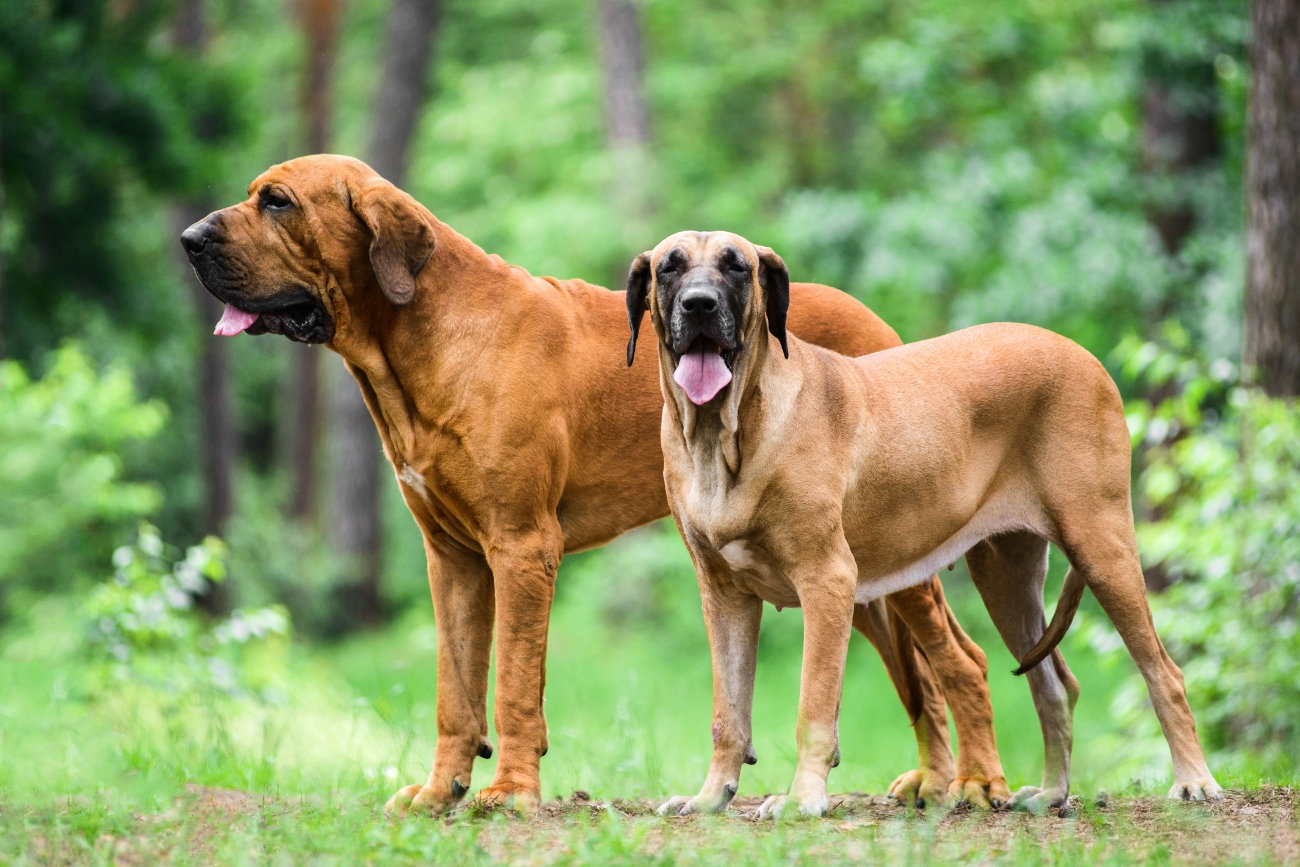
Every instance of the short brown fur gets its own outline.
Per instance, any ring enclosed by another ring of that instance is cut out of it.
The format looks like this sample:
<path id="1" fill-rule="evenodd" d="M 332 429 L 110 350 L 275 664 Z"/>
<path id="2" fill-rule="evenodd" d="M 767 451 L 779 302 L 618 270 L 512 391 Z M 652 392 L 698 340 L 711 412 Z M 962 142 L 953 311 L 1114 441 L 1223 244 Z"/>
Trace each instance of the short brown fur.
<path id="1" fill-rule="evenodd" d="M 1028 677 L 1045 736 L 1046 759 L 1043 786 L 1022 788 L 1012 805 L 1040 811 L 1067 798 L 1072 709 L 1079 689 L 1054 644 L 1064 634 L 1084 584 L 1092 588 L 1142 672 L 1173 756 L 1175 781 L 1170 798 L 1221 798 L 1201 751 L 1180 674 L 1154 631 L 1137 554 L 1129 496 L 1130 446 L 1121 399 L 1105 369 L 1081 347 L 1051 332 L 1025 325 L 987 325 L 860 358 L 848 358 L 790 336 L 788 360 L 770 329 L 772 292 L 786 272 L 779 255 L 731 233 L 686 233 L 671 236 L 641 258 L 628 291 L 643 293 L 657 335 L 664 406 L 661 431 L 669 503 L 696 565 L 714 659 L 716 747 L 700 799 L 709 800 L 739 777 L 738 742 L 747 736 L 760 599 L 805 610 L 804 658 L 797 731 L 798 762 L 789 795 L 770 798 L 759 814 L 778 818 L 788 806 L 819 816 L 827 807 L 826 779 L 838 753 L 837 726 L 846 650 L 856 603 L 927 581 L 935 566 L 965 553 L 975 583 L 1011 652 L 1028 665 L 1051 654 L 1052 664 L 1032 667 Z M 742 250 L 750 270 L 732 382 L 698 407 L 674 381 L 682 339 L 668 323 L 703 322 L 711 314 L 685 313 L 681 297 L 708 291 L 737 293 L 716 262 L 731 262 L 732 250 Z M 1042 592 L 1049 540 L 1061 547 L 1072 565 L 1052 631 L 1045 631 Z M 908 620 L 918 643 L 945 632 L 938 618 L 931 624 Z M 959 663 L 929 656 L 938 676 Z"/>
<path id="2" fill-rule="evenodd" d="M 626 531 L 668 514 L 658 430 L 663 401 L 650 352 L 629 370 L 622 363 L 626 333 L 623 295 L 576 280 L 540 279 L 481 250 L 356 159 L 313 155 L 273 167 L 249 185 L 249 200 L 215 213 L 193 228 L 212 246 L 190 254 L 202 279 L 221 300 L 263 315 L 260 326 L 305 338 L 278 319 L 285 299 L 310 297 L 327 318 L 313 320 L 358 381 L 408 505 L 423 534 L 438 631 L 437 745 L 428 783 L 406 787 L 391 799 L 391 810 L 445 811 L 468 792 L 474 758 L 491 756 L 486 710 L 489 658 L 495 624 L 498 659 L 495 720 L 500 739 L 496 777 L 478 798 L 530 812 L 540 801 L 539 760 L 548 747 L 542 704 L 548 620 L 557 569 L 563 554 L 603 544 Z M 859 625 L 877 647 L 914 718 L 925 767 L 901 776 L 892 791 L 901 799 L 942 801 L 948 791 L 984 803 L 1001 795 L 995 780 L 954 779 L 944 705 L 924 661 L 916 658 L 908 635 L 890 629 L 882 605 L 862 606 Z M 895 332 L 861 304 L 831 288 L 796 283 L 793 331 L 848 353 L 861 354 L 900 344 Z M 955 625 L 941 595 L 906 591 L 895 600 L 895 609 L 913 626 Z M 972 768 L 998 767 L 990 720 L 960 745 Z M 985 681 L 973 677 L 953 702 L 989 703 Z M 968 644 L 965 667 L 984 662 L 977 648 Z"/>

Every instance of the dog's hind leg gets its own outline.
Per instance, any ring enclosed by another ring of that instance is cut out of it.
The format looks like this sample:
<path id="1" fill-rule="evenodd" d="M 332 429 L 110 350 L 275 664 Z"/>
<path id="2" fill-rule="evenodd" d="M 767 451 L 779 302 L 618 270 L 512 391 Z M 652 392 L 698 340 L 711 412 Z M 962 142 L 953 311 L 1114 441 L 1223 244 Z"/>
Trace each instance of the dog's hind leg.
<path id="1" fill-rule="evenodd" d="M 1174 767 L 1174 784 L 1168 794 L 1171 799 L 1220 799 L 1223 791 L 1212 775 L 1205 760 L 1187 699 L 1181 671 L 1168 655 L 1155 630 L 1129 515 L 1109 521 L 1092 516 L 1078 525 L 1087 533 L 1071 532 L 1072 526 L 1062 521 L 1063 544 L 1074 567 L 1080 569 L 1086 581 L 1123 640 L 1146 683 L 1150 698 L 1169 746 Z"/>
<path id="2" fill-rule="evenodd" d="M 950 746 L 946 703 L 927 661 L 915 645 L 911 632 L 895 611 L 882 598 L 854 606 L 853 626 L 872 643 L 879 655 L 913 726 L 918 745 L 919 767 L 899 775 L 889 787 L 888 796 L 905 805 L 923 808 L 928 804 L 941 805 L 945 802 L 949 786 L 956 776 L 956 766 Z"/>
<path id="3" fill-rule="evenodd" d="M 984 601 L 993 622 L 1012 654 L 1019 659 L 1034 646 L 1045 630 L 1043 591 L 1048 562 L 1048 541 L 1029 533 L 1017 532 L 992 537 L 974 546 L 965 556 L 972 578 Z M 1072 712 L 1078 693 L 1078 684 L 1059 653 L 1053 651 L 1053 665 L 1038 665 L 1027 673 L 1030 689 L 1043 733 L 1045 757 L 1042 787 L 1025 786 L 1011 797 L 1011 807 L 1039 812 L 1065 803 L 1069 790 L 1069 768 L 1072 745 Z"/>
<path id="4" fill-rule="evenodd" d="M 958 772 L 947 794 L 950 799 L 986 808 L 1000 806 L 1010 798 L 997 749 L 993 726 L 993 716 L 987 681 L 987 661 L 982 651 L 967 638 L 965 644 L 960 640 L 938 579 L 932 577 L 921 584 L 895 593 L 887 598 L 892 609 L 902 618 L 918 646 L 922 649 L 952 711 L 958 735 Z"/>
<path id="5" fill-rule="evenodd" d="M 488 738 L 486 704 L 494 611 L 493 578 L 484 557 L 453 547 L 425 542 L 438 637 L 436 722 L 438 735 L 433 766 L 427 784 L 407 786 L 392 797 L 385 807 L 387 813 L 400 816 L 410 811 L 435 814 L 447 811 L 463 798 L 470 786 L 474 757 L 489 758 L 493 751 Z"/>

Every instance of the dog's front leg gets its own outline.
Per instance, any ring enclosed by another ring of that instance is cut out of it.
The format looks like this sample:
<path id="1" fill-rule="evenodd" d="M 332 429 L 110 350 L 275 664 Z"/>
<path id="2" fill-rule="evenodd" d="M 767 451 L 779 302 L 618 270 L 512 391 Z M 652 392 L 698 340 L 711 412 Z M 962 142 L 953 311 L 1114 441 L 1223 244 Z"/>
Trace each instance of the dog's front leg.
<path id="1" fill-rule="evenodd" d="M 390 815 L 403 815 L 410 811 L 437 814 L 452 808 L 469 790 L 474 757 L 490 758 L 493 750 L 487 736 L 486 698 L 494 612 L 493 577 L 483 556 L 426 537 L 425 547 L 438 636 L 436 721 L 438 734 L 432 771 L 426 785 L 409 785 L 391 797 L 385 809 Z"/>
<path id="2" fill-rule="evenodd" d="M 752 704 L 759 628 L 762 614 L 762 601 L 760 597 L 730 589 L 719 589 L 702 576 L 700 580 L 702 603 L 711 650 L 714 683 L 712 732 L 713 752 L 710 767 L 702 788 L 696 797 L 675 796 L 659 808 L 659 815 L 688 815 L 696 813 L 716 813 L 725 810 L 737 792 L 741 766 L 757 762 L 752 745 Z"/>
<path id="3" fill-rule="evenodd" d="M 799 710 L 796 733 L 798 754 L 795 774 L 788 795 L 769 797 L 759 809 L 759 818 L 780 819 L 793 805 L 804 816 L 822 816 L 828 808 L 827 783 L 828 772 L 839 763 L 837 727 L 848 644 L 851 632 L 856 582 L 856 565 L 846 551 L 844 556 L 822 569 L 812 570 L 801 569 L 802 575 L 795 580 L 804 614 L 804 647 Z"/>
<path id="4" fill-rule="evenodd" d="M 490 547 L 487 553 L 494 580 L 497 623 L 495 725 L 499 738 L 499 757 L 495 776 L 490 786 L 481 790 L 476 800 L 485 807 L 504 807 L 525 815 L 533 815 L 540 805 L 540 759 L 548 750 L 547 731 L 542 707 L 548 628 L 555 581 L 563 550 L 563 539 L 557 524 L 551 529 L 516 535 Z"/>

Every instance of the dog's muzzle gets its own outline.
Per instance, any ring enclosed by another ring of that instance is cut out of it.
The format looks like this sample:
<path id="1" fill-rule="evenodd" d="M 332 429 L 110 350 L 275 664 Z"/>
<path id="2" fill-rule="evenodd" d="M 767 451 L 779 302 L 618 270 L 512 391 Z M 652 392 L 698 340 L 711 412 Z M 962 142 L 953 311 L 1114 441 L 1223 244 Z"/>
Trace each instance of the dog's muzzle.
<path id="1" fill-rule="evenodd" d="M 334 323 L 322 303 L 303 285 L 289 285 L 254 295 L 246 288 L 255 275 L 229 243 L 222 240 L 214 216 L 209 216 L 186 229 L 181 236 L 181 244 L 200 282 L 208 292 L 226 305 L 215 331 L 217 335 L 232 336 L 244 332 L 254 335 L 269 333 L 278 334 L 301 343 L 326 343 L 334 337 Z"/>
<path id="2" fill-rule="evenodd" d="M 721 293 L 715 286 L 697 286 L 683 288 L 675 301 L 671 332 L 673 337 L 671 349 L 678 359 L 673 379 L 692 402 L 699 405 L 709 402 L 731 382 L 737 344 L 733 319 Z"/>

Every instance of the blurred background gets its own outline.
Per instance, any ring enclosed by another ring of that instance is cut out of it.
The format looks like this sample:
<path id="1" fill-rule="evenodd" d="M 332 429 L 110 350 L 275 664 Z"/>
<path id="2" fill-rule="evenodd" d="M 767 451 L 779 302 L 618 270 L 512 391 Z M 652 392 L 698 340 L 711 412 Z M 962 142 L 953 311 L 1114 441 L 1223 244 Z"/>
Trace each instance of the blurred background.
<path id="1" fill-rule="evenodd" d="M 1135 448 L 1135 507 L 1156 621 L 1180 665 L 1215 769 L 1231 784 L 1293 777 L 1300 748 L 1300 572 L 1297 392 L 1300 388 L 1300 167 L 1300 102 L 1285 71 L 1300 62 L 1300 28 L 1287 28 L 1285 0 L 727 0 L 8 0 L 0 6 L 0 374 L 0 786 L 18 798 L 107 789 L 150 793 L 194 782 L 264 791 L 339 791 L 378 799 L 426 775 L 432 755 L 436 644 L 421 547 L 355 385 L 333 353 L 271 337 L 212 338 L 219 311 L 184 264 L 177 238 L 184 225 L 244 197 L 247 183 L 270 164 L 309 152 L 360 156 L 480 246 L 534 272 L 621 287 L 630 258 L 677 229 L 729 229 L 778 250 L 797 280 L 828 282 L 862 299 L 910 341 L 995 319 L 1037 323 L 1080 341 L 1110 368 L 1128 401 Z M 543 765 L 544 794 L 655 795 L 696 790 L 709 752 L 710 663 L 690 561 L 670 524 L 653 526 L 563 563 L 553 618 L 547 700 L 552 749 Z M 1113 632 L 1089 601 L 1063 649 L 1081 679 L 1074 778 L 1081 788 L 1161 785 L 1171 770 L 1144 692 Z M 908 723 L 870 646 L 854 638 L 841 727 L 844 757 L 831 789 L 879 791 L 916 760 Z M 742 792 L 783 790 L 792 768 L 801 632 L 799 612 L 767 609 L 754 722 L 761 764 L 746 772 Z M 1042 743 L 1028 693 L 959 564 L 942 578 L 963 624 L 989 653 L 998 734 L 1012 786 L 1038 781 Z M 1064 566 L 1054 551 L 1051 605 Z"/>

